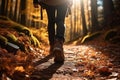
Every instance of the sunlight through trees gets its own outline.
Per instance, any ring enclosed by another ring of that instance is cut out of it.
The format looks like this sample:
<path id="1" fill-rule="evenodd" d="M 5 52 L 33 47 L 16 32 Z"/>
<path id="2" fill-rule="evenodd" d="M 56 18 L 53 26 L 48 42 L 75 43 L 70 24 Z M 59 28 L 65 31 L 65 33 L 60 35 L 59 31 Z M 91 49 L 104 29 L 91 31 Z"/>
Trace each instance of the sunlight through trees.
<path id="1" fill-rule="evenodd" d="M 112 22 L 108 21 L 110 19 L 112 19 L 112 10 L 113 12 L 114 7 L 117 3 L 115 3 L 118 0 L 111 1 L 113 0 L 73 0 L 73 4 L 71 8 L 68 9 L 68 12 L 66 16 L 67 16 L 65 21 L 65 25 L 67 29 L 66 30 L 66 35 L 65 33 L 66 38 L 66 42 L 67 41 L 73 40 L 79 37 L 98 30 L 101 29 L 101 25 L 106 25 Z M 33 0 L 1 0 L 0 3 L 0 14 L 6 16 L 15 21 L 29 27 L 33 27 L 40 28 L 44 26 L 45 24 L 47 27 L 47 17 L 45 9 L 41 8 L 41 6 L 38 7 L 40 8 L 34 8 L 33 5 Z M 113 2 L 116 4 L 114 6 Z M 110 15 L 111 17 L 109 17 Z"/>

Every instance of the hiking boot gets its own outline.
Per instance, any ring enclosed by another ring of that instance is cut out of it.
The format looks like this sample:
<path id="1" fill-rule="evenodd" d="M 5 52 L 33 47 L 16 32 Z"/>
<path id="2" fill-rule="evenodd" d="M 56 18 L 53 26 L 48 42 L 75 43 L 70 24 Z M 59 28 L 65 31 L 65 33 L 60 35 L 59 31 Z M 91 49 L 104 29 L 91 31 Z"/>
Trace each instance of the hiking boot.
<path id="1" fill-rule="evenodd" d="M 56 38 L 53 50 L 54 58 L 55 56 L 54 61 L 56 63 L 63 63 L 65 58 L 64 56 L 63 45 L 63 41 L 61 41 L 57 39 Z"/>
<path id="2" fill-rule="evenodd" d="M 50 50 L 49 51 L 50 55 L 53 55 L 53 51 L 54 45 L 50 45 Z"/>

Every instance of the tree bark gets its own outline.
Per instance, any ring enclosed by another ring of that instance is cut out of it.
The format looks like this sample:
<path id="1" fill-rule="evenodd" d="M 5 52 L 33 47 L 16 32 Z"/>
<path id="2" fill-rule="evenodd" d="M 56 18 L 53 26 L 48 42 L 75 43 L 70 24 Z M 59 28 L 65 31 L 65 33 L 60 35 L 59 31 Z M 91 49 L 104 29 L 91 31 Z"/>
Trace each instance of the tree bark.
<path id="1" fill-rule="evenodd" d="M 80 0 L 81 2 L 80 6 L 81 4 L 81 15 L 82 19 L 83 31 L 83 35 L 86 35 L 87 33 L 87 29 L 85 17 L 84 9 L 84 5 L 83 0 Z"/>
<path id="2" fill-rule="evenodd" d="M 20 5 L 20 10 L 21 16 L 20 23 L 24 25 L 26 25 L 26 0 L 21 0 Z"/>
<path id="3" fill-rule="evenodd" d="M 20 1 L 21 0 L 16 0 L 15 6 L 14 19 L 17 23 L 18 22 L 19 14 L 20 9 L 19 11 L 20 5 L 20 3 L 19 5 Z"/>
<path id="4" fill-rule="evenodd" d="M 97 4 L 97 0 L 91 0 L 91 20 L 92 24 L 91 31 L 92 32 L 96 31 L 99 27 L 98 26 L 98 15 Z"/>
<path id="5" fill-rule="evenodd" d="M 103 9 L 104 21 L 104 25 L 107 26 L 105 25 L 110 25 L 112 22 L 112 16 L 114 8 L 113 1 L 111 0 L 103 0 L 103 7 L 104 11 Z"/>
<path id="6" fill-rule="evenodd" d="M 5 15 L 5 0 L 2 0 L 1 3 L 0 11 L 0 15 Z"/>

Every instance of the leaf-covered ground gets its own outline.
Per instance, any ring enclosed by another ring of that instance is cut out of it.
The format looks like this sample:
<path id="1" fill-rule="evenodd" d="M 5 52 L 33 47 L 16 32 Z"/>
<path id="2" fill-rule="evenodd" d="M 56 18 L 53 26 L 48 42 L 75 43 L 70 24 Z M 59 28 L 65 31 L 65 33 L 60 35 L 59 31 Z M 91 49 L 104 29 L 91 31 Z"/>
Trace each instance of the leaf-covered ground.
<path id="1" fill-rule="evenodd" d="M 100 35 L 94 36 L 88 35 L 81 40 L 81 38 L 77 40 L 70 43 L 65 44 L 64 46 L 65 60 L 64 64 L 55 64 L 54 62 L 54 58 L 48 55 L 49 53 L 49 46 L 46 46 L 47 42 L 47 38 L 45 37 L 41 37 L 37 34 L 36 30 L 31 29 L 29 33 L 29 29 L 24 28 L 23 30 L 17 31 L 19 29 L 13 28 L 13 26 L 17 25 L 8 21 L 2 21 L 4 20 L 0 21 L 0 35 L 4 37 L 0 37 L 0 80 L 51 80 L 120 80 L 120 41 L 119 43 L 120 37 L 120 27 L 113 27 L 114 29 L 109 28 L 111 29 L 101 30 Z M 47 34 L 42 32 L 41 36 L 47 36 Z M 11 46 L 8 44 L 9 42 L 16 44 Z M 47 32 L 43 29 L 40 29 L 44 32 Z M 7 34 L 13 34 L 12 37 Z M 41 41 L 38 44 L 37 40 Z M 7 38 L 8 40 L 4 39 Z M 19 45 L 23 44 L 22 45 L 22 46 Z"/>
<path id="2" fill-rule="evenodd" d="M 94 39 L 93 40 L 87 41 L 82 44 L 79 42 L 82 40 L 77 40 L 73 42 L 70 44 L 65 44 L 64 46 L 64 50 L 66 59 L 64 64 L 54 64 L 53 61 L 54 58 L 47 56 L 41 59 L 36 59 L 39 60 L 34 62 L 38 65 L 35 65 L 35 70 L 31 77 L 32 77 L 32 80 L 68 80 L 120 80 L 120 45 L 120 41 L 119 43 L 120 38 L 117 38 L 117 40 L 112 41 L 113 36 L 109 41 L 104 39 L 107 31 L 105 30 L 103 30 L 101 35 Z M 117 37 L 120 37 L 119 32 L 119 28 L 117 28 L 118 30 Z M 46 50 L 45 50 L 45 51 L 49 52 Z"/>

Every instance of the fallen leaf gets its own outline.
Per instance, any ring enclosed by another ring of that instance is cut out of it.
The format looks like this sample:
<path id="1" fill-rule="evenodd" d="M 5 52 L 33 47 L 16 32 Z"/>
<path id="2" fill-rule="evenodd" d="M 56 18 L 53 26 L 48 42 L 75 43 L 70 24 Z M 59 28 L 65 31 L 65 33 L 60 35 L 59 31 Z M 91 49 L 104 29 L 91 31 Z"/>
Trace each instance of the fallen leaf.
<path id="1" fill-rule="evenodd" d="M 110 76 L 108 75 L 112 74 L 109 68 L 110 67 L 104 66 L 100 66 L 98 70 L 98 73 L 99 71 L 100 75 L 105 76 Z"/>
<path id="2" fill-rule="evenodd" d="M 15 68 L 15 72 L 16 71 L 24 72 L 26 70 L 22 67 L 24 66 L 18 66 Z"/>

